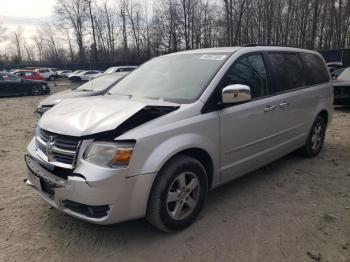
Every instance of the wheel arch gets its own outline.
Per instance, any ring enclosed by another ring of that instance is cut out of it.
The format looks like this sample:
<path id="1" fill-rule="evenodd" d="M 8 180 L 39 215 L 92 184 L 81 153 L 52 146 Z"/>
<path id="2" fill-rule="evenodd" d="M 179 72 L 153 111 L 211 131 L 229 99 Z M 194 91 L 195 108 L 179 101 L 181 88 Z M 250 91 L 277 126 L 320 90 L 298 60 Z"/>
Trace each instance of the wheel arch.
<path id="1" fill-rule="evenodd" d="M 324 109 L 320 111 L 317 116 L 321 116 L 325 121 L 327 127 L 329 119 L 329 114 L 327 110 Z"/>
<path id="2" fill-rule="evenodd" d="M 207 174 L 208 184 L 208 189 L 210 189 L 213 181 L 214 169 L 214 165 L 213 160 L 210 155 L 207 151 L 201 148 L 197 147 L 194 147 L 190 148 L 184 149 L 171 156 L 163 165 L 162 168 L 170 161 L 177 156 L 182 155 L 184 155 L 195 158 L 197 160 L 203 165 L 205 169 Z"/>

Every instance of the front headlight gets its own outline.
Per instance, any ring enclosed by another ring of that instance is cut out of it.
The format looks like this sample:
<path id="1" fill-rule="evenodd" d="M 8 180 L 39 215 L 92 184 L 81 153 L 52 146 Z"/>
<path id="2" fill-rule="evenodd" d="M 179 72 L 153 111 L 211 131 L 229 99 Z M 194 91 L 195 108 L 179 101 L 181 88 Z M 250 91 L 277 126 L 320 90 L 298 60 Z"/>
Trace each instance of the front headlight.
<path id="1" fill-rule="evenodd" d="M 94 142 L 87 148 L 84 154 L 84 159 L 90 162 L 101 166 L 108 167 L 127 167 L 131 159 L 133 153 L 134 147 L 134 143 L 124 143 L 102 142 Z"/>

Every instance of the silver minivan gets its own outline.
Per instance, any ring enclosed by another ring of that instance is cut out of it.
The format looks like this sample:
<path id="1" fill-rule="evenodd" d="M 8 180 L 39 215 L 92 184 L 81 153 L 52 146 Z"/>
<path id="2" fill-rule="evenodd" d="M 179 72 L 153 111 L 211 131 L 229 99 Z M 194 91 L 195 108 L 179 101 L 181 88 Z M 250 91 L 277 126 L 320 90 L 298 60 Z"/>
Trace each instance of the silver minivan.
<path id="1" fill-rule="evenodd" d="M 333 93 L 330 77 L 323 59 L 317 52 L 293 48 L 254 46 L 204 49 L 176 53 L 154 58 L 128 75 L 101 97 L 66 99 L 43 115 L 39 121 L 35 136 L 28 146 L 25 157 L 28 173 L 27 184 L 35 188 L 41 197 L 54 207 L 72 216 L 97 224 L 110 224 L 144 217 L 156 227 L 164 231 L 175 231 L 185 228 L 195 221 L 206 200 L 208 191 L 267 164 L 297 149 L 308 157 L 314 157 L 321 151 L 325 136 L 325 130 L 332 117 Z"/>

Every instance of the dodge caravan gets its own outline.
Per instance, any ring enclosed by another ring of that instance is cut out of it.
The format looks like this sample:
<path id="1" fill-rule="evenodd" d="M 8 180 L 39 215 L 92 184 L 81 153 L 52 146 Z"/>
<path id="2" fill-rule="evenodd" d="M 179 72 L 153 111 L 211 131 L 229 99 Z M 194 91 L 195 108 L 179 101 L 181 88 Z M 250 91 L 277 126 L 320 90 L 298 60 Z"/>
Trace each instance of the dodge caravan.
<path id="1" fill-rule="evenodd" d="M 28 174 L 27 184 L 35 188 L 41 197 L 54 207 L 72 216 L 97 224 L 110 224 L 144 217 L 157 228 L 167 232 L 183 229 L 195 221 L 206 200 L 208 191 L 267 164 L 289 153 L 298 149 L 307 157 L 314 157 L 321 151 L 325 137 L 325 131 L 332 118 L 333 93 L 330 77 L 323 59 L 318 53 L 306 50 L 280 47 L 265 47 L 255 46 L 205 49 L 181 52 L 154 58 L 132 72 L 113 87 L 104 96 L 64 100 L 43 115 L 39 121 L 34 137 L 28 146 L 25 158 Z"/>

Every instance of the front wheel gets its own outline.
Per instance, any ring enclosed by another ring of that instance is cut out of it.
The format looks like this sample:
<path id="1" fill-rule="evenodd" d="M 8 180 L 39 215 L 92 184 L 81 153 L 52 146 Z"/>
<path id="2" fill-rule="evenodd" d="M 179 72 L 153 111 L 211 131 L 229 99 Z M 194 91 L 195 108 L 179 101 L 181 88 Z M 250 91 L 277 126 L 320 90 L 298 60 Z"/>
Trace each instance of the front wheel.
<path id="1" fill-rule="evenodd" d="M 205 202 L 208 190 L 208 183 L 207 174 L 205 168 L 197 159 L 187 156 L 179 155 L 170 160 L 160 171 L 154 183 L 149 199 L 146 218 L 152 225 L 165 232 L 170 232 L 183 229 L 190 225 L 195 221 Z"/>
<path id="2" fill-rule="evenodd" d="M 32 93 L 31 91 L 32 95 L 37 96 L 41 95 L 42 91 L 40 86 L 33 86 L 32 89 Z"/>
<path id="3" fill-rule="evenodd" d="M 54 81 L 55 79 L 55 78 L 52 74 L 49 78 L 50 81 Z"/>
<path id="4" fill-rule="evenodd" d="M 319 116 L 318 115 L 313 124 L 310 132 L 306 142 L 304 146 L 301 149 L 302 154 L 308 157 L 313 157 L 319 154 L 322 149 L 324 142 L 326 130 L 326 123 L 323 117 Z"/>

